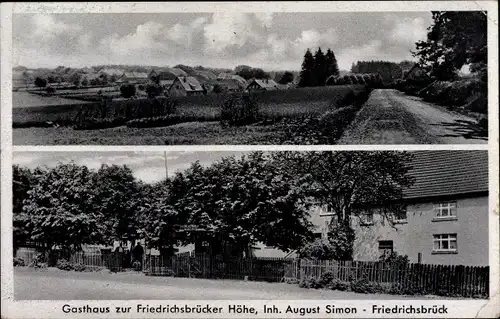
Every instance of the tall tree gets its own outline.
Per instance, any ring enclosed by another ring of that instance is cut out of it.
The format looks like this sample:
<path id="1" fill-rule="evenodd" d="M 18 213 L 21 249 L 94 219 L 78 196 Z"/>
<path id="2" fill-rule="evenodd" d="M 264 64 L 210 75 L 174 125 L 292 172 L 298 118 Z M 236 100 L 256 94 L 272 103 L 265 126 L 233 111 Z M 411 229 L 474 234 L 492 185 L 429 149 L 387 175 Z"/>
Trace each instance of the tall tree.
<path id="1" fill-rule="evenodd" d="M 91 244 L 104 243 L 104 236 L 107 232 L 106 225 L 101 222 L 103 219 L 99 214 L 94 202 L 94 186 L 92 182 L 92 173 L 85 167 L 81 167 L 74 164 L 61 164 L 54 168 L 41 170 L 36 176 L 36 181 L 29 192 L 29 196 L 25 199 L 22 212 L 24 220 L 28 221 L 27 226 L 30 230 L 30 240 L 44 244 L 46 249 L 50 251 L 55 245 L 67 249 L 80 250 L 83 244 Z"/>
<path id="2" fill-rule="evenodd" d="M 29 220 L 23 213 L 24 200 L 29 197 L 29 191 L 32 189 L 35 177 L 33 172 L 27 168 L 23 168 L 18 165 L 13 165 L 13 176 L 12 180 L 13 186 L 13 237 L 14 251 L 23 244 L 30 240 L 30 229 L 28 226 Z"/>
<path id="3" fill-rule="evenodd" d="M 179 244 L 184 237 L 178 235 L 184 230 L 182 225 L 185 225 L 185 219 L 181 219 L 180 215 L 173 205 L 171 197 L 171 191 L 172 185 L 170 180 L 151 184 L 145 184 L 141 185 L 140 193 L 142 198 L 137 211 L 137 234 L 138 238 L 144 238 L 149 246 L 160 250 L 162 254 L 172 254 L 175 246 Z"/>
<path id="4" fill-rule="evenodd" d="M 337 61 L 334 52 L 330 49 L 328 49 L 326 55 L 325 54 L 326 66 L 326 78 L 333 75 L 334 76 L 338 76 L 339 74 L 339 69 Z"/>
<path id="5" fill-rule="evenodd" d="M 281 152 L 273 154 L 275 161 L 279 162 L 278 166 L 287 168 L 290 173 L 295 175 L 301 180 L 302 188 L 309 190 L 308 195 L 318 205 L 326 205 L 334 214 L 331 225 L 329 236 L 337 251 L 337 256 L 342 259 L 348 259 L 352 258 L 354 235 L 351 224 L 352 219 L 358 217 L 368 209 L 376 209 L 390 221 L 402 208 L 403 189 L 411 185 L 413 180 L 408 174 L 410 167 L 411 154 L 401 152 L 385 152 Z"/>
<path id="6" fill-rule="evenodd" d="M 280 78 L 278 82 L 281 84 L 287 84 L 294 81 L 294 76 L 292 72 L 287 71 L 286 70 Z"/>
<path id="7" fill-rule="evenodd" d="M 35 85 L 41 89 L 42 88 L 46 87 L 47 85 L 47 80 L 44 78 L 40 77 L 36 77 L 35 81 Z"/>
<path id="8" fill-rule="evenodd" d="M 425 41 L 420 41 L 416 43 L 416 51 L 412 54 L 419 59 L 419 65 L 430 71 L 432 76 L 439 80 L 448 80 L 456 77 L 456 72 L 465 64 L 470 64 L 472 71 L 480 74 L 481 78 L 486 81 L 487 65 L 487 13 L 482 11 L 468 11 L 464 12 L 454 11 L 432 11 L 433 23 L 429 28 L 429 32 Z"/>
<path id="9" fill-rule="evenodd" d="M 327 72 L 327 67 L 326 58 L 321 48 L 320 49 L 319 47 L 314 56 L 314 68 L 315 84 L 319 86 L 323 86 L 326 85 Z"/>
<path id="10" fill-rule="evenodd" d="M 300 74 L 300 80 L 298 86 L 300 87 L 304 87 L 315 86 L 316 84 L 316 79 L 314 73 L 315 65 L 315 61 L 310 49 L 307 49 L 306 53 L 305 53 Z"/>
<path id="11" fill-rule="evenodd" d="M 135 216 L 141 201 L 139 192 L 141 187 L 133 175 L 132 170 L 126 166 L 110 165 L 102 165 L 100 169 L 93 174 L 92 186 L 94 203 L 96 210 L 95 214 L 101 218 L 100 222 L 105 226 L 106 233 L 103 234 L 104 239 L 107 243 L 111 243 L 115 240 L 127 240 L 134 241 L 137 237 L 137 222 Z"/>

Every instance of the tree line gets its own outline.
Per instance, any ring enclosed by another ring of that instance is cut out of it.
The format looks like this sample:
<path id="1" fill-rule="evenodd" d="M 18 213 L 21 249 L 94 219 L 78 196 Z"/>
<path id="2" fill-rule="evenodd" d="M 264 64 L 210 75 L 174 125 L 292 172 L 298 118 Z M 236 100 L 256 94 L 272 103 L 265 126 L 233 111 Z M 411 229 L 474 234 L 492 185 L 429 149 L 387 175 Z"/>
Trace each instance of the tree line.
<path id="1" fill-rule="evenodd" d="M 332 76 L 339 76 L 339 71 L 338 64 L 334 53 L 331 49 L 327 49 L 326 55 L 319 47 L 313 56 L 311 49 L 307 49 L 303 59 L 300 75 L 299 87 L 324 86 L 328 77 Z"/>
<path id="2" fill-rule="evenodd" d="M 329 239 L 337 259 L 352 259 L 354 235 L 349 220 L 363 213 L 367 206 L 380 208 L 388 219 L 402 208 L 402 190 L 413 182 L 408 174 L 410 154 L 402 152 L 277 152 L 269 153 L 255 152 L 239 158 L 226 157 L 207 167 L 195 162 L 186 170 L 158 183 L 150 184 L 137 180 L 128 166 L 104 165 L 95 171 L 75 164 L 60 164 L 53 168 L 41 167 L 29 169 L 13 165 L 13 222 L 14 250 L 30 242 L 41 243 L 47 251 L 56 247 L 71 250 L 80 250 L 84 244 L 109 244 L 116 240 L 146 239 L 148 246 L 159 249 L 164 253 L 171 254 L 177 245 L 208 243 L 208 253 L 240 256 L 258 241 L 285 251 L 299 250 L 313 240 L 314 228 L 310 221 L 310 208 L 314 205 L 328 206 L 335 216 L 330 226 Z"/>
<path id="3" fill-rule="evenodd" d="M 380 74 L 384 82 L 390 83 L 397 79 L 401 78 L 403 74 L 402 63 L 398 63 L 386 61 L 359 61 L 352 64 L 351 69 L 351 73 L 362 74 Z"/>

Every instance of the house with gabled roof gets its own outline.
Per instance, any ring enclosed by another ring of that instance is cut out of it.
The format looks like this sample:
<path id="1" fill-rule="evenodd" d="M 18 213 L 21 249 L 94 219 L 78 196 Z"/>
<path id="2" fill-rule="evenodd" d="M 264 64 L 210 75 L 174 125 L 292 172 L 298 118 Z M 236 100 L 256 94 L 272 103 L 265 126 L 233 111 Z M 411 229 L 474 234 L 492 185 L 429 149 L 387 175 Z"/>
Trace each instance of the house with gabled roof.
<path id="1" fill-rule="evenodd" d="M 205 94 L 205 90 L 200 83 L 195 77 L 177 77 L 173 82 L 169 89 L 169 96 L 175 97 L 178 96 L 186 96 L 201 95 Z"/>
<path id="2" fill-rule="evenodd" d="M 120 83 L 128 83 L 132 84 L 145 83 L 149 81 L 148 74 L 144 72 L 124 72 L 122 76 L 115 82 Z"/>
<path id="3" fill-rule="evenodd" d="M 278 84 L 273 80 L 269 79 L 253 79 L 248 85 L 246 89 L 249 91 L 263 91 L 278 90 L 279 88 Z"/>
<path id="4" fill-rule="evenodd" d="M 488 201 L 488 151 L 414 151 L 409 174 L 415 178 L 414 185 L 404 190 L 403 198 L 406 209 L 402 211 L 396 216 L 391 216 L 391 221 L 376 208 L 366 210 L 365 215 L 351 218 L 351 224 L 356 234 L 355 238 L 353 259 L 360 261 L 378 261 L 380 256 L 395 252 L 400 255 L 407 255 L 411 263 L 481 266 L 488 266 L 488 220 L 489 216 Z M 326 239 L 330 223 L 335 223 L 335 215 L 325 207 L 318 206 L 311 210 L 310 220 L 315 226 L 315 236 Z M 261 245 L 253 253 L 260 257 L 285 257 L 287 254 L 274 248 Z M 293 252 L 290 256 L 295 256 Z"/>

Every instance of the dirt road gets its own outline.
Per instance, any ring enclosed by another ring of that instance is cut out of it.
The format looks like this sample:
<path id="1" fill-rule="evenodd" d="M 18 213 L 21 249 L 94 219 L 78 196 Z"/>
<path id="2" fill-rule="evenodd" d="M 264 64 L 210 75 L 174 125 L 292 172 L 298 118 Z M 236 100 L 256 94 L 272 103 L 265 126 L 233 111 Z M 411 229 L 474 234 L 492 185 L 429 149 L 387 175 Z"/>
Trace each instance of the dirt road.
<path id="1" fill-rule="evenodd" d="M 15 269 L 14 274 L 14 299 L 19 300 L 83 300 L 87 299 L 112 300 L 147 299 L 151 300 L 166 299 L 176 300 L 189 299 L 222 300 L 227 299 L 240 300 L 263 299 L 269 300 L 284 299 L 290 300 L 313 299 L 409 299 L 411 296 L 406 296 L 382 294 L 361 294 L 350 292 L 301 288 L 295 284 L 258 282 L 230 280 L 215 280 L 165 277 L 148 277 L 141 274 L 129 273 L 113 274 L 68 272 L 57 270 L 35 271 Z"/>
<path id="2" fill-rule="evenodd" d="M 443 107 L 422 101 L 420 98 L 406 95 L 396 90 L 388 89 L 378 89 L 373 91 L 365 104 L 350 127 L 336 144 L 474 144 L 487 143 L 487 132 L 483 131 L 473 118 L 447 110 Z"/>

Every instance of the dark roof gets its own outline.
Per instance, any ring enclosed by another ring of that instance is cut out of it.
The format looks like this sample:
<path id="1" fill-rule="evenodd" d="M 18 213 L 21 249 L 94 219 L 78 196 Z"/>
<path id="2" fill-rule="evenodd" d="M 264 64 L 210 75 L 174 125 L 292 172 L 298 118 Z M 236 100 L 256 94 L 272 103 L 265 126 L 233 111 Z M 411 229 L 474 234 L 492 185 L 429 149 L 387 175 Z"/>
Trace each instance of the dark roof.
<path id="1" fill-rule="evenodd" d="M 204 91 L 203 87 L 201 85 L 198 80 L 194 77 L 178 77 L 179 81 L 183 86 L 185 90 L 185 91 L 189 92 Z"/>
<path id="2" fill-rule="evenodd" d="M 483 192 L 488 192 L 488 156 L 487 151 L 456 151 L 418 151 L 412 152 L 414 158 L 411 164 L 412 168 L 410 174 L 415 177 L 415 182 L 412 187 L 404 191 L 405 198 L 410 199 L 429 197 L 452 195 L 460 195 Z"/>

